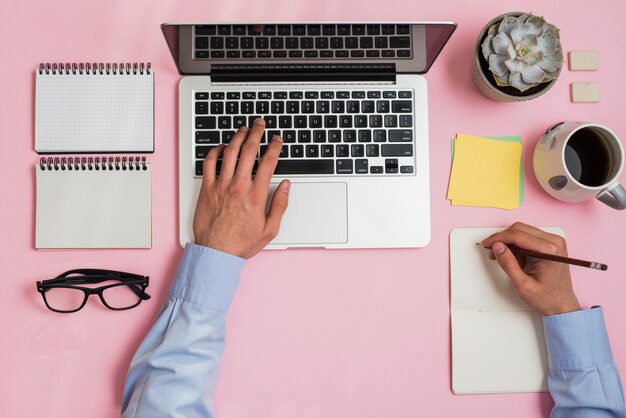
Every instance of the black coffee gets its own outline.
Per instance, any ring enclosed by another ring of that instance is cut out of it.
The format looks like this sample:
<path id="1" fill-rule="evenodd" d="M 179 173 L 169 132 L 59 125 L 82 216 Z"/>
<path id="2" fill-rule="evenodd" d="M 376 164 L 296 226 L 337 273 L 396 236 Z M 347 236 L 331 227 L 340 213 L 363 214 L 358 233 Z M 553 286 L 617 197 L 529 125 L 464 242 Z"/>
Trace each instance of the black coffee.
<path id="1" fill-rule="evenodd" d="M 592 187 L 600 186 L 605 184 L 610 180 L 612 173 L 611 155 L 608 147 L 601 135 L 589 128 L 584 128 L 575 132 L 569 139 L 564 152 L 565 162 L 569 173 L 579 182 L 584 185 Z"/>

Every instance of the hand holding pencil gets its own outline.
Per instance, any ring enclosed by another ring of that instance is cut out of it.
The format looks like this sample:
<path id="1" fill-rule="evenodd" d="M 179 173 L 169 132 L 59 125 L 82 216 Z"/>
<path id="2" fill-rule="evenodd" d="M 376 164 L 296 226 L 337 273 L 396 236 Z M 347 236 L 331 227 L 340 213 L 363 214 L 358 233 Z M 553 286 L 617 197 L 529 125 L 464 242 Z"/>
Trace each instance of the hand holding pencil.
<path id="1" fill-rule="evenodd" d="M 482 241 L 483 247 L 491 247 L 493 257 L 510 278 L 513 286 L 520 297 L 533 309 L 544 315 L 553 315 L 575 311 L 581 309 L 573 288 L 568 264 L 537 258 L 528 258 L 520 252 L 514 253 L 506 246 L 511 245 L 528 250 L 563 257 L 567 257 L 566 241 L 560 236 L 548 233 L 526 224 L 517 222 L 502 232 L 494 234 Z"/>

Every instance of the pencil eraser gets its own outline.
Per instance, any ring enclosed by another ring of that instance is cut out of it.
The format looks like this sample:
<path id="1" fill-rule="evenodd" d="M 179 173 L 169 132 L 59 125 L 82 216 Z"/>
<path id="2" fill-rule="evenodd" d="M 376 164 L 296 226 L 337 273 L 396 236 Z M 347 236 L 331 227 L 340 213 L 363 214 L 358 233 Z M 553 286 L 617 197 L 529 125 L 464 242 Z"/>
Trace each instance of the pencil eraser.
<path id="1" fill-rule="evenodd" d="M 600 87 L 599 83 L 571 83 L 571 101 L 574 103 L 594 103 L 600 101 Z"/>
<path id="2" fill-rule="evenodd" d="M 597 51 L 570 51 L 569 56 L 569 71 L 594 71 L 598 69 L 598 55 Z"/>

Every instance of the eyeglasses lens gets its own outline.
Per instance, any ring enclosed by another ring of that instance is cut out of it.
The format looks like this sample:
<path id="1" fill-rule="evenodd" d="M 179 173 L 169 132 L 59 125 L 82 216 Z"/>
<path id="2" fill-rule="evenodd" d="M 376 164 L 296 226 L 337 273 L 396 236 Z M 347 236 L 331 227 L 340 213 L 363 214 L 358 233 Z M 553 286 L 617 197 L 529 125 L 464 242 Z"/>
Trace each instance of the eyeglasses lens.
<path id="1" fill-rule="evenodd" d="M 57 288 L 53 287 L 48 289 L 44 294 L 46 301 L 51 308 L 61 311 L 72 311 L 77 309 L 82 305 L 85 298 L 84 292 L 80 290 L 71 288 L 63 288 L 61 287 Z"/>
<path id="2" fill-rule="evenodd" d="M 141 300 L 139 296 L 127 285 L 120 285 L 107 288 L 103 291 L 103 298 L 110 307 L 116 309 L 121 309 L 133 307 L 139 304 Z M 136 286 L 137 291 L 141 289 L 139 285 L 132 285 L 130 286 Z"/>

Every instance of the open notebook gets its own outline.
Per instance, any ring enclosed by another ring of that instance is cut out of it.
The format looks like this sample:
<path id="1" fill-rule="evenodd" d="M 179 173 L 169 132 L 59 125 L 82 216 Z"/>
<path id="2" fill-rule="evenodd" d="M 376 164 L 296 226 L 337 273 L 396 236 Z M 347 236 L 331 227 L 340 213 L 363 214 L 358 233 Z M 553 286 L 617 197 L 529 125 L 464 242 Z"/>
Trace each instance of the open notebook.
<path id="1" fill-rule="evenodd" d="M 83 157 L 67 158 L 42 158 L 36 169 L 36 248 L 41 249 L 125 248 L 150 248 L 152 243 L 151 212 L 151 164 L 143 157 Z"/>
<path id="2" fill-rule="evenodd" d="M 495 261 L 489 259 L 489 251 L 475 244 L 503 228 L 453 228 L 450 234 L 451 314 L 452 336 L 452 389 L 455 394 L 521 392 L 534 392 L 547 391 L 547 357 L 541 315 L 531 310 L 516 294 L 507 275 L 503 272 Z M 562 228 L 548 227 L 542 229 L 548 232 L 564 236 Z"/>

